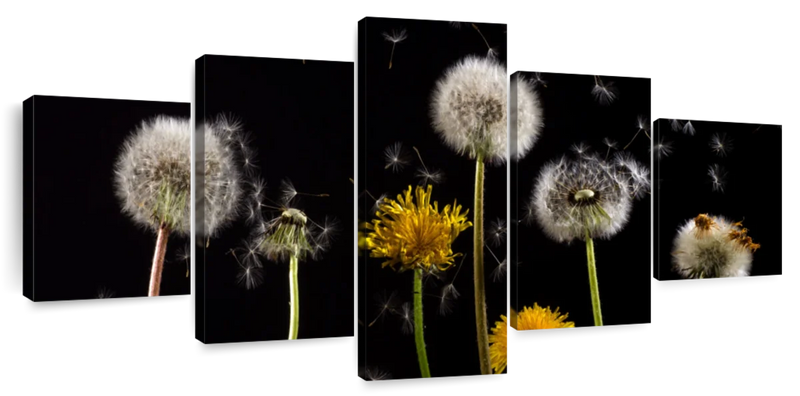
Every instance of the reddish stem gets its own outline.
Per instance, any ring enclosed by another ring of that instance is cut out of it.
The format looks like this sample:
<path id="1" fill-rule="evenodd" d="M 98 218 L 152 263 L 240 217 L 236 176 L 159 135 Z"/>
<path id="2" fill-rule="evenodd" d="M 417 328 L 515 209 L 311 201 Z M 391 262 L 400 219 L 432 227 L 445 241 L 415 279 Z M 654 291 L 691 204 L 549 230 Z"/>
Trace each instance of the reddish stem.
<path id="1" fill-rule="evenodd" d="M 167 246 L 167 242 L 170 231 L 168 227 L 164 224 L 162 224 L 159 230 L 156 245 L 151 272 L 148 296 L 159 296 L 160 292 L 160 286 L 164 262 Z"/>

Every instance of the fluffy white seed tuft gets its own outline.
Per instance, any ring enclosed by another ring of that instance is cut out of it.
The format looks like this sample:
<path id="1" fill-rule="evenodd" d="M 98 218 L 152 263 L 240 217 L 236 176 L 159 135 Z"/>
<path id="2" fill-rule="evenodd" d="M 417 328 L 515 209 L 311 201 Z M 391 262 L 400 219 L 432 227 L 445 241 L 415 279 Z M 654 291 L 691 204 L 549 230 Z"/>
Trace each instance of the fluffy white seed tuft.
<path id="1" fill-rule="evenodd" d="M 739 230 L 737 225 L 720 216 L 711 216 L 712 222 L 704 224 L 697 219 L 702 219 L 704 214 L 695 219 L 689 219 L 684 225 L 680 227 L 674 241 L 672 256 L 674 270 L 684 278 L 705 278 L 749 276 L 752 260 L 752 252 L 730 236 Z"/>
<path id="2" fill-rule="evenodd" d="M 431 113 L 434 128 L 446 145 L 461 155 L 465 154 L 474 159 L 481 155 L 486 162 L 500 164 L 506 160 L 507 132 L 507 95 L 508 87 L 505 67 L 494 59 L 468 56 L 447 70 L 434 89 L 431 104 Z"/>
<path id="3" fill-rule="evenodd" d="M 515 132 L 516 144 L 511 146 L 511 157 L 516 160 L 523 158 L 533 146 L 536 142 L 543 126 L 543 118 L 541 105 L 537 94 L 532 83 L 523 78 L 519 77 L 515 81 L 516 91 L 516 100 L 511 109 L 511 123 L 516 126 Z M 540 79 L 538 72 L 536 78 Z"/>
<path id="4" fill-rule="evenodd" d="M 243 189 L 242 172 L 240 168 L 238 158 L 242 158 L 242 163 L 252 151 L 246 150 L 247 139 L 243 132 L 241 123 L 221 115 L 213 122 L 205 122 L 204 145 L 204 167 L 205 171 L 204 184 L 204 234 L 209 237 L 217 235 L 219 231 L 235 219 L 239 214 Z"/>
<path id="5" fill-rule="evenodd" d="M 122 204 L 122 211 L 138 224 L 157 232 L 162 225 L 168 227 L 173 234 L 188 235 L 190 231 L 190 204 L 191 170 L 190 155 L 191 127 L 188 119 L 165 116 L 158 116 L 152 119 L 143 121 L 140 125 L 125 142 L 115 165 L 115 182 L 116 194 Z"/>

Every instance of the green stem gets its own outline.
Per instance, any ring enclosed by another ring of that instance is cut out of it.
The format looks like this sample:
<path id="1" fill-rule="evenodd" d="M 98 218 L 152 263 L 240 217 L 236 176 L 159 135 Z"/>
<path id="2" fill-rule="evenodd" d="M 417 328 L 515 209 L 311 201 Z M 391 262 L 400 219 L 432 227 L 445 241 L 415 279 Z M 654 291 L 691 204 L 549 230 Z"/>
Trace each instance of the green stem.
<path id="1" fill-rule="evenodd" d="M 298 259 L 295 255 L 291 255 L 290 258 L 289 279 L 290 285 L 290 320 L 289 337 L 288 339 L 293 340 L 297 339 L 299 324 L 299 306 L 298 273 Z"/>
<path id="2" fill-rule="evenodd" d="M 595 326 L 603 326 L 597 277 L 595 258 L 593 241 L 589 234 L 588 228 L 586 231 L 586 244 L 587 260 L 592 303 L 594 320 Z"/>
<path id="3" fill-rule="evenodd" d="M 424 338 L 423 308 L 422 307 L 422 270 L 417 268 L 414 272 L 414 331 L 417 355 L 421 373 L 421 377 L 426 378 L 431 377 Z"/>
<path id="4" fill-rule="evenodd" d="M 484 257 L 484 242 L 483 211 L 484 189 L 484 159 L 482 154 L 478 154 L 476 160 L 474 200 L 473 244 L 475 307 L 477 338 L 481 372 L 483 374 L 492 374 L 489 350 L 487 313 L 486 311 Z"/>

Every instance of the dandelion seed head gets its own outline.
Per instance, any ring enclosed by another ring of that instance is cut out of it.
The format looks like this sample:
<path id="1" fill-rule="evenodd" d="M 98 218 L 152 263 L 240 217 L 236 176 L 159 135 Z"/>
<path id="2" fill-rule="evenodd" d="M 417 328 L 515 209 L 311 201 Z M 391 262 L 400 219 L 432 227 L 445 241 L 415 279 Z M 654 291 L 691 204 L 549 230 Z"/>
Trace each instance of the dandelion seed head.
<path id="1" fill-rule="evenodd" d="M 569 243 L 574 239 L 585 239 L 587 231 L 590 238 L 610 238 L 621 230 L 627 222 L 632 206 L 632 201 L 646 194 L 649 189 L 649 170 L 631 157 L 618 153 L 611 162 L 605 161 L 596 156 L 587 154 L 576 161 L 563 157 L 546 165 L 542 170 L 532 191 L 530 209 L 546 235 L 556 241 Z"/>
<path id="2" fill-rule="evenodd" d="M 511 123 L 516 126 L 515 133 L 516 144 L 511 146 L 511 157 L 516 160 L 523 158 L 535 144 L 539 136 L 544 124 L 543 120 L 542 109 L 538 95 L 532 83 L 521 77 L 516 77 L 513 86 L 516 86 L 516 103 L 512 103 L 511 114 Z"/>
<path id="3" fill-rule="evenodd" d="M 481 155 L 488 163 L 501 163 L 505 161 L 507 141 L 507 102 L 507 81 L 506 70 L 498 61 L 485 57 L 468 56 L 447 70 L 437 83 L 432 95 L 431 112 L 434 128 L 446 145 L 458 153 L 474 159 Z"/>
<path id="4" fill-rule="evenodd" d="M 687 220 L 679 229 L 674 241 L 672 255 L 673 269 L 684 278 L 706 278 L 748 276 L 752 265 L 752 253 L 761 246 L 753 243 L 751 238 L 747 234 L 748 230 L 741 227 L 741 222 L 734 223 L 721 216 L 712 216 L 701 214 L 695 218 Z"/>
<path id="5" fill-rule="evenodd" d="M 157 233 L 163 223 L 171 232 L 184 236 L 189 234 L 190 220 L 191 163 L 190 158 L 191 127 L 188 119 L 165 116 L 158 116 L 141 123 L 131 136 L 126 139 L 121 152 L 115 164 L 115 192 L 122 205 L 122 211 L 136 223 Z"/>

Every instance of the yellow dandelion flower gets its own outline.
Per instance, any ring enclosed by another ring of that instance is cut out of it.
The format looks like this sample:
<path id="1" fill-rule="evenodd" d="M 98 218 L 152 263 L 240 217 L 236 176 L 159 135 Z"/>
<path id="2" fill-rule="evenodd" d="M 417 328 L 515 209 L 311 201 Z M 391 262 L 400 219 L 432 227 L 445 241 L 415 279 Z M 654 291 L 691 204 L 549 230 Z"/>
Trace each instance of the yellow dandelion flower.
<path id="1" fill-rule="evenodd" d="M 453 205 L 446 205 L 440 214 L 436 200 L 431 206 L 432 186 L 428 185 L 426 190 L 417 185 L 415 193 L 416 204 L 413 199 L 411 186 L 402 194 L 398 194 L 397 200 L 385 199 L 378 204 L 377 218 L 365 226 L 369 231 L 366 236 L 366 245 L 371 257 L 386 258 L 381 267 L 388 267 L 401 271 L 419 269 L 430 271 L 432 266 L 441 271 L 448 269 L 454 264 L 454 258 L 462 255 L 453 253 L 451 245 L 460 233 L 473 224 L 467 220 L 468 210 L 461 214 L 461 206 L 454 201 Z"/>
<path id="2" fill-rule="evenodd" d="M 540 307 L 539 304 L 534 303 L 533 308 L 529 307 L 524 307 L 521 312 L 517 313 L 516 331 L 542 330 L 571 329 L 575 329 L 575 323 L 566 321 L 569 314 L 565 313 L 562 315 L 557 309 L 551 312 L 550 307 L 544 308 Z M 504 315 L 500 315 L 500 321 L 494 323 L 494 328 L 492 328 L 492 333 L 489 337 L 489 358 L 491 360 L 495 375 L 500 375 L 507 367 L 511 365 L 511 337 L 509 334 L 510 324 L 508 318 Z"/>

